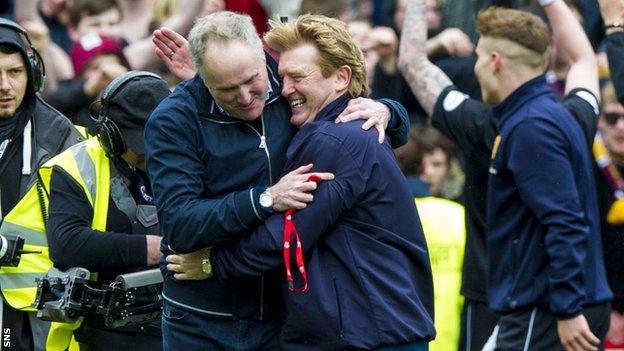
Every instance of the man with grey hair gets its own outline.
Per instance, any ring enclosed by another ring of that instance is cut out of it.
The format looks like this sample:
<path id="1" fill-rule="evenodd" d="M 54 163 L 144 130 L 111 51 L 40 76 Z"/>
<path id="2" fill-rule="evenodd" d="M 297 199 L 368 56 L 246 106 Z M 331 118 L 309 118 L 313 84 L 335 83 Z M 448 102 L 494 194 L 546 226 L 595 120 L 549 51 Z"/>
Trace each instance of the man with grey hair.
<path id="1" fill-rule="evenodd" d="M 263 52 L 261 42 L 249 17 L 229 12 L 219 12 L 198 20 L 189 35 L 189 45 L 198 75 L 182 84 L 153 112 L 145 132 L 148 171 L 159 208 L 165 253 L 187 254 L 199 262 L 206 261 L 202 268 L 210 269 L 206 247 L 232 242 L 243 236 L 275 211 L 304 208 L 313 198 L 310 193 L 316 189 L 316 183 L 308 180 L 311 175 L 330 180 L 334 175 L 327 173 L 311 173 L 313 165 L 303 166 L 279 178 L 286 159 L 286 150 L 296 130 L 290 123 L 291 105 L 307 108 L 307 101 L 303 98 L 290 103 L 280 96 L 281 82 L 277 74 L 277 63 Z M 163 261 L 164 288 L 163 335 L 165 350 L 217 349 L 238 350 L 279 349 L 281 302 L 278 275 L 269 274 L 259 278 L 246 278 L 224 283 L 213 278 L 196 281 L 180 281 L 182 273 L 168 271 Z M 390 122 L 389 136 L 393 145 L 398 146 L 406 141 L 408 127 L 407 116 L 403 108 L 393 101 L 358 99 L 351 115 L 366 115 L 383 129 Z M 169 254 L 169 262 L 182 256 Z"/>

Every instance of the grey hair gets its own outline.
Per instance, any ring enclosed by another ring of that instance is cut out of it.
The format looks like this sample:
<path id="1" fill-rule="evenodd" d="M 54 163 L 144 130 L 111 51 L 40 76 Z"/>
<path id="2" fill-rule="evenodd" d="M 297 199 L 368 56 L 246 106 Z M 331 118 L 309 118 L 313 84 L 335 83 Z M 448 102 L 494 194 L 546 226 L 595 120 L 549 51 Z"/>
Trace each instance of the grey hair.
<path id="1" fill-rule="evenodd" d="M 188 40 L 192 58 L 199 75 L 205 82 L 204 57 L 209 46 L 209 42 L 227 42 L 233 40 L 241 40 L 257 50 L 260 57 L 264 57 L 262 42 L 258 35 L 251 19 L 249 16 L 228 11 L 219 11 L 196 20 L 188 36 Z"/>

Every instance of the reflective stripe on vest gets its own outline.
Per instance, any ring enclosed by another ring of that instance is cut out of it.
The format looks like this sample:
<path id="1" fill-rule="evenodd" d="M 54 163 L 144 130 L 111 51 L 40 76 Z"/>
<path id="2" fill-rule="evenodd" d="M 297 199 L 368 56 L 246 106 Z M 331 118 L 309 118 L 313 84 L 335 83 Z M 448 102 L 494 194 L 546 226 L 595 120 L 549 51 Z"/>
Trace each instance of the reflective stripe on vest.
<path id="1" fill-rule="evenodd" d="M 30 306 L 34 301 L 36 293 L 35 278 L 44 276 L 53 265 L 49 258 L 45 228 L 36 186 L 32 186 L 24 197 L 4 219 L 0 232 L 10 235 L 22 235 L 25 239 L 25 250 L 41 250 L 42 254 L 33 254 L 23 255 L 18 267 L 3 267 L 0 271 L 0 287 L 5 298 L 12 307 L 27 311 L 34 311 Z M 93 209 L 94 216 L 91 225 L 94 230 L 105 231 L 108 207 L 110 187 L 110 168 L 109 161 L 96 138 L 91 138 L 72 147 L 51 159 L 39 169 L 39 178 L 48 196 L 50 192 L 50 179 L 54 167 L 60 167 L 80 185 Z M 46 344 L 46 350 L 64 350 L 68 348 L 73 331 L 80 326 L 81 319 L 75 323 L 52 323 Z M 48 206 L 47 199 L 44 199 L 46 210 Z"/>

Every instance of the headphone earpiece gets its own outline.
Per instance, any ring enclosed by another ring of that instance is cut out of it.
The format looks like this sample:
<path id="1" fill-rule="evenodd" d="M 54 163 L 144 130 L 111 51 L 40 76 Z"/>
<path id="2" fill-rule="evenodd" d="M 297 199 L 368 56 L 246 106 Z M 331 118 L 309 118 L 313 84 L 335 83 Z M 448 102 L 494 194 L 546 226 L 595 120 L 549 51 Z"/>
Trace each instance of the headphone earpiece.
<path id="1" fill-rule="evenodd" d="M 43 90 L 45 81 L 45 67 L 41 56 L 35 48 L 34 48 L 26 30 L 18 24 L 12 21 L 0 17 L 0 26 L 14 30 L 21 38 L 26 47 L 28 63 L 33 82 L 33 87 L 36 92 L 40 92 Z"/>
<path id="2" fill-rule="evenodd" d="M 98 115 L 90 114 L 94 122 L 97 136 L 102 147 L 109 158 L 115 158 L 119 157 L 126 152 L 127 148 L 120 131 L 114 121 L 109 118 L 109 104 L 112 97 L 127 83 L 137 78 L 144 77 L 150 77 L 158 79 L 163 79 L 154 73 L 143 71 L 129 71 L 117 77 L 107 85 L 103 92 L 100 100 L 101 106 Z"/>

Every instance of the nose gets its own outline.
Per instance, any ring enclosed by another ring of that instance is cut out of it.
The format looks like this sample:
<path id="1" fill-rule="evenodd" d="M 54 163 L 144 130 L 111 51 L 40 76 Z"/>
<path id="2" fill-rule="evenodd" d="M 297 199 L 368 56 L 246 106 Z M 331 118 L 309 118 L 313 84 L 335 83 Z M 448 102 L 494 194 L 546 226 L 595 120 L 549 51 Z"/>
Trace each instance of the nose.
<path id="1" fill-rule="evenodd" d="M 2 72 L 0 72 L 0 90 L 5 91 L 10 90 L 11 88 L 10 82 L 9 80 L 8 73 L 4 71 Z"/>
<path id="2" fill-rule="evenodd" d="M 245 87 L 241 87 L 238 98 L 239 103 L 246 105 L 250 104 L 253 98 L 250 89 Z"/>
<path id="3" fill-rule="evenodd" d="M 282 83 L 283 87 L 282 88 L 282 96 L 286 97 L 290 95 L 294 92 L 294 85 L 293 85 L 291 80 L 287 77 L 284 77 Z"/>

